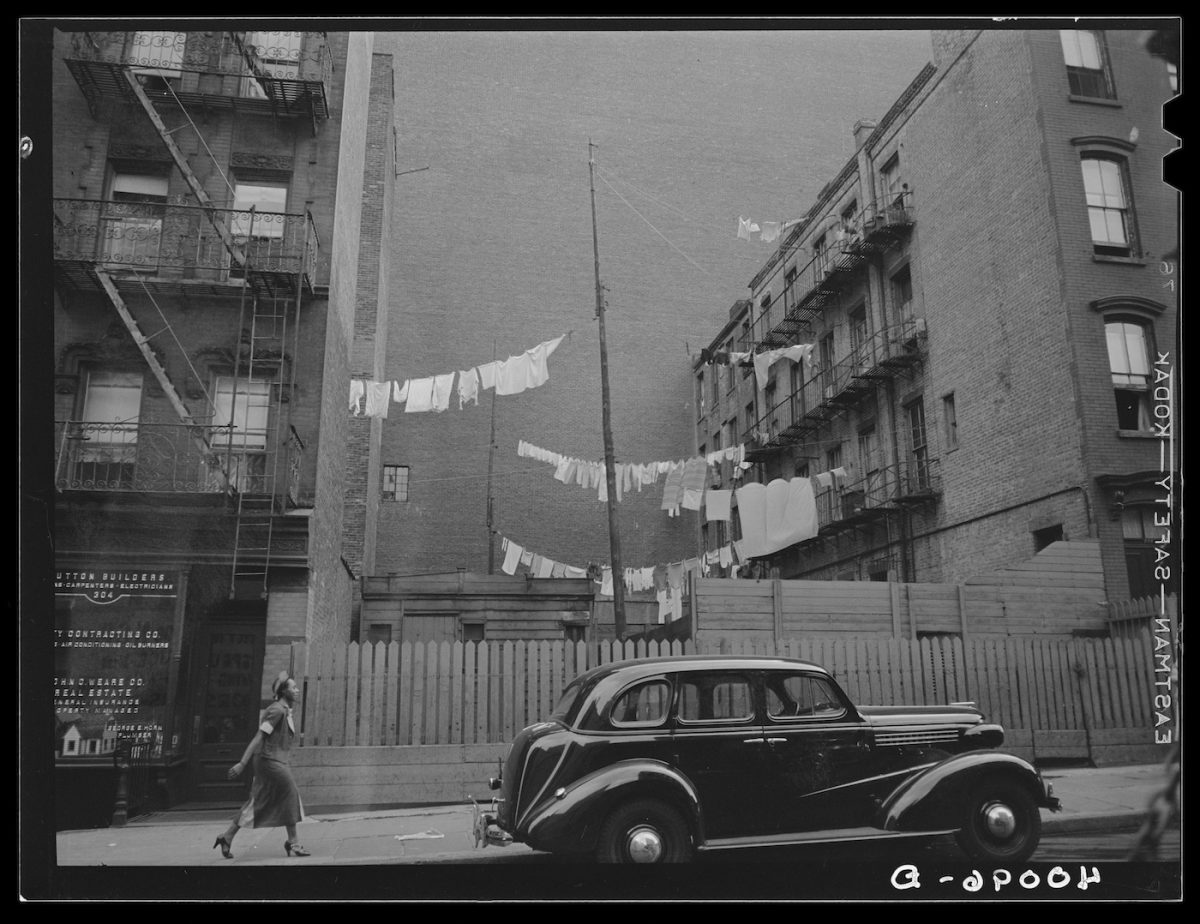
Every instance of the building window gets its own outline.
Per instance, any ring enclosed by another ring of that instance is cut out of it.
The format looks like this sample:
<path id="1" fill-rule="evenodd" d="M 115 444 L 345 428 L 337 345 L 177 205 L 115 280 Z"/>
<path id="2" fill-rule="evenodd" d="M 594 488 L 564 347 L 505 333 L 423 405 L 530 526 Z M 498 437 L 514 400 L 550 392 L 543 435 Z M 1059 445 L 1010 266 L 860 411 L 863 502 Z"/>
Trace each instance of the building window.
<path id="1" fill-rule="evenodd" d="M 840 444 L 827 450 L 826 455 L 826 470 L 831 471 L 842 466 L 842 448 Z"/>
<path id="2" fill-rule="evenodd" d="M 822 278 L 829 265 L 827 242 L 825 235 L 822 235 L 815 240 L 812 246 L 814 271 L 818 281 Z"/>
<path id="3" fill-rule="evenodd" d="M 460 637 L 462 642 L 480 642 L 485 640 L 486 634 L 485 627 L 486 623 L 482 620 L 471 620 L 473 621 L 462 620 L 460 623 Z"/>
<path id="4" fill-rule="evenodd" d="M 81 438 L 75 460 L 74 481 L 98 487 L 132 487 L 135 471 L 143 380 L 142 373 L 95 370 L 87 374 L 81 424 Z"/>
<path id="5" fill-rule="evenodd" d="M 243 244 L 249 241 L 284 238 L 285 233 L 285 221 L 282 213 L 286 212 L 288 188 L 286 183 L 278 182 L 274 183 L 264 182 L 239 182 L 235 184 L 232 221 L 230 229 L 236 241 Z"/>
<path id="6" fill-rule="evenodd" d="M 728 420 L 726 424 L 726 431 L 728 435 L 728 439 L 727 446 L 732 447 L 738 446 L 739 441 L 739 434 L 737 417 L 733 417 Z"/>
<path id="7" fill-rule="evenodd" d="M 852 200 L 849 204 L 840 214 L 841 220 L 841 226 L 838 228 L 837 237 L 840 242 L 856 234 L 856 229 L 855 225 L 857 217 L 857 200 Z"/>
<path id="8" fill-rule="evenodd" d="M 832 390 L 834 383 L 834 332 L 830 331 L 820 339 L 819 345 L 820 365 L 820 373 L 824 388 L 823 397 L 827 399 L 832 397 Z"/>
<path id="9" fill-rule="evenodd" d="M 1122 524 L 1128 577 L 1131 597 L 1145 597 L 1156 593 L 1158 587 L 1154 574 L 1156 559 L 1154 540 L 1162 536 L 1163 527 L 1154 525 L 1154 509 L 1148 506 L 1127 506 L 1122 511 Z"/>
<path id="10" fill-rule="evenodd" d="M 868 341 L 868 326 L 865 305 L 861 305 L 850 312 L 849 319 L 851 352 L 855 359 L 856 364 L 862 364 L 867 360 L 866 349 Z"/>
<path id="11" fill-rule="evenodd" d="M 809 478 L 809 464 L 807 460 L 798 460 L 794 462 L 793 476 L 800 478 Z"/>
<path id="12" fill-rule="evenodd" d="M 743 432 L 750 433 L 756 429 L 757 418 L 755 412 L 755 405 L 752 400 L 745 405 L 744 412 L 744 418 L 745 424 Z"/>
<path id="13" fill-rule="evenodd" d="M 705 388 L 704 373 L 700 373 L 696 379 L 696 392 L 697 414 L 697 419 L 700 420 L 704 417 L 706 411 L 705 404 Z"/>
<path id="14" fill-rule="evenodd" d="M 168 194 L 168 178 L 164 175 L 156 175 L 113 171 L 108 201 L 104 204 L 103 237 L 103 262 L 127 265 L 152 271 L 157 270 L 161 245 L 162 225 Z"/>
<path id="15" fill-rule="evenodd" d="M 1125 160 L 1088 154 L 1083 156 L 1081 164 L 1089 222 L 1094 249 L 1097 254 L 1128 256 L 1134 254 L 1135 238 L 1132 209 L 1130 203 L 1128 176 Z"/>
<path id="16" fill-rule="evenodd" d="M 945 432 L 946 450 L 951 451 L 958 448 L 958 441 L 955 396 L 953 392 L 943 396 L 943 420 Z"/>
<path id="17" fill-rule="evenodd" d="M 1144 324 L 1133 320 L 1121 319 L 1106 321 L 1105 331 L 1110 367 L 1116 402 L 1119 429 L 1147 431 L 1153 429 L 1150 414 L 1150 354 L 1147 330 Z"/>
<path id="18" fill-rule="evenodd" d="M 796 305 L 799 298 L 799 293 L 795 291 L 794 285 L 798 277 L 798 270 L 796 266 L 786 268 L 784 276 L 784 311 L 786 312 Z"/>
<path id="19" fill-rule="evenodd" d="M 923 399 L 919 398 L 905 406 L 909 438 L 909 458 L 908 487 L 910 491 L 917 492 L 927 490 L 929 486 L 929 456 L 924 406 Z"/>
<path id="20" fill-rule="evenodd" d="M 897 306 L 896 311 L 901 323 L 912 319 L 913 313 L 912 301 L 913 295 L 912 279 L 910 266 L 906 266 L 892 276 L 891 283 L 893 302 Z"/>
<path id="21" fill-rule="evenodd" d="M 259 70 L 274 78 L 296 80 L 299 75 L 299 64 L 303 32 L 258 31 L 246 33 L 245 45 L 252 54 Z M 252 76 L 248 76 L 242 80 L 241 96 L 267 100 L 268 95 L 259 81 Z"/>
<path id="22" fill-rule="evenodd" d="M 1107 99 L 1116 98 L 1108 62 L 1103 33 L 1098 31 L 1078 30 L 1059 30 L 1071 95 Z"/>
<path id="23" fill-rule="evenodd" d="M 802 361 L 791 364 L 790 373 L 790 396 L 791 424 L 799 421 L 804 412 L 804 397 L 803 393 L 804 373 L 804 363 Z"/>
<path id="24" fill-rule="evenodd" d="M 384 464 L 383 471 L 382 499 L 386 501 L 409 501 L 409 466 L 390 464 Z"/>
<path id="25" fill-rule="evenodd" d="M 1167 71 L 1170 89 L 1173 94 L 1178 94 L 1179 90 L 1178 73 L 1178 65 L 1173 62 L 1167 62 Z"/>
<path id="26" fill-rule="evenodd" d="M 1065 538 L 1065 536 L 1062 524 L 1057 524 L 1033 531 L 1034 547 L 1035 553 L 1040 552 L 1054 542 L 1061 541 Z"/>
<path id="27" fill-rule="evenodd" d="M 226 472 L 232 484 L 239 492 L 264 493 L 269 490 L 266 460 L 266 453 L 272 384 L 268 381 L 228 376 L 218 376 L 214 390 L 214 411 L 212 421 L 212 445 L 217 448 L 223 465 L 227 459 L 230 465 Z"/>
<path id="28" fill-rule="evenodd" d="M 880 170 L 882 193 L 882 199 L 886 207 L 901 207 L 905 205 L 904 198 L 906 191 L 906 185 L 902 181 L 900 167 L 899 153 L 897 152 L 890 157 L 883 165 Z"/>
<path id="29" fill-rule="evenodd" d="M 872 426 L 860 431 L 858 439 L 859 462 L 862 473 L 862 488 L 866 493 L 866 499 L 873 506 L 886 502 L 884 481 L 881 469 L 881 456 L 876 428 Z"/>
<path id="30" fill-rule="evenodd" d="M 372 644 L 381 643 L 386 644 L 390 644 L 392 640 L 393 626 L 389 623 L 373 623 L 368 625 L 367 639 L 367 643 Z"/>
<path id="31" fill-rule="evenodd" d="M 126 59 L 135 74 L 150 75 L 166 78 L 180 77 L 187 35 L 185 32 L 167 31 L 136 31 L 127 52 Z"/>

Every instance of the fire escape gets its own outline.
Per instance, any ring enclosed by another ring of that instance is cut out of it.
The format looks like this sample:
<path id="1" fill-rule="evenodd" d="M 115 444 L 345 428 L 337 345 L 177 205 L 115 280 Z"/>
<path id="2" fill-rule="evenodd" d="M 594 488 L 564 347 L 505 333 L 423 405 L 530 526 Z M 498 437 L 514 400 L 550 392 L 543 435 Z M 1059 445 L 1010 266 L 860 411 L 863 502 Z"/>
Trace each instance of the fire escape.
<path id="1" fill-rule="evenodd" d="M 925 321 L 902 310 L 897 321 L 854 342 L 848 356 L 835 360 L 824 356 L 801 384 L 762 412 L 751 430 L 759 435 L 747 447 L 747 460 L 764 461 L 786 448 L 808 444 L 837 419 L 847 414 L 882 382 L 910 372 L 924 360 Z M 870 208 L 858 216 L 852 227 L 843 227 L 829 247 L 815 253 L 810 261 L 787 280 L 780 298 L 769 303 L 753 318 L 742 349 L 758 352 L 788 346 L 811 339 L 816 323 L 826 310 L 839 304 L 841 291 L 877 256 L 903 243 L 917 220 L 907 192 L 886 205 Z M 869 469 L 858 481 L 817 492 L 817 503 L 821 537 L 826 538 L 870 524 L 902 508 L 927 504 L 941 494 L 937 460 L 923 455 Z"/>
<path id="2" fill-rule="evenodd" d="M 225 495 L 234 515 L 230 597 L 241 582 L 258 584 L 265 598 L 276 518 L 296 501 L 302 445 L 293 427 L 285 425 L 285 406 L 293 394 L 301 299 L 313 291 L 318 243 L 311 215 L 229 208 L 214 202 L 173 136 L 188 127 L 206 152 L 212 153 L 190 113 L 199 108 L 311 122 L 313 133 L 328 114 L 327 92 L 332 70 L 324 33 L 107 32 L 75 34 L 67 65 L 97 119 L 111 103 L 133 103 L 147 116 L 191 195 L 152 203 L 55 199 L 55 275 L 63 289 L 102 293 L 116 312 L 179 420 L 167 429 L 139 423 L 136 440 L 129 432 L 103 434 L 93 425 L 73 421 L 62 427 L 57 482 L 64 489 L 207 492 Z M 156 298 L 165 296 L 184 306 L 194 297 L 236 299 L 238 321 L 230 382 L 224 393 L 208 394 Z M 183 401 L 153 341 L 177 343 L 198 386 L 189 396 L 206 399 L 203 413 L 195 413 Z M 126 444 L 119 470 L 82 466 L 87 441 L 106 441 Z M 154 306 L 156 330 L 148 335 L 129 303 L 132 294 Z"/>

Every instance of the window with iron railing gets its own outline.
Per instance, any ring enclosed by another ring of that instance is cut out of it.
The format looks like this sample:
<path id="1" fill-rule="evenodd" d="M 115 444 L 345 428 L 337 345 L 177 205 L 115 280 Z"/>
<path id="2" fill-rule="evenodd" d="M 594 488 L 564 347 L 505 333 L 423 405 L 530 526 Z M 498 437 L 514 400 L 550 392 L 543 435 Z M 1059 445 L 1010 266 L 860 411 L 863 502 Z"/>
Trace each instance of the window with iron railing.
<path id="1" fill-rule="evenodd" d="M 118 264 L 152 272 L 158 270 L 162 240 L 163 220 L 168 199 L 168 176 L 162 175 L 114 171 L 111 176 L 109 197 L 102 207 L 102 260 L 107 263 Z"/>
<path id="2" fill-rule="evenodd" d="M 252 52 L 260 70 L 274 79 L 295 79 L 299 76 L 301 49 L 304 33 L 285 31 L 259 31 L 246 33 L 245 44 Z M 241 96 L 264 99 L 268 96 L 259 81 L 249 74 L 242 81 Z"/>
<path id="3" fill-rule="evenodd" d="M 908 473 L 908 488 L 913 491 L 927 490 L 930 484 L 929 473 L 929 450 L 926 427 L 924 403 L 922 398 L 918 398 L 905 406 L 908 428 L 910 469 Z"/>

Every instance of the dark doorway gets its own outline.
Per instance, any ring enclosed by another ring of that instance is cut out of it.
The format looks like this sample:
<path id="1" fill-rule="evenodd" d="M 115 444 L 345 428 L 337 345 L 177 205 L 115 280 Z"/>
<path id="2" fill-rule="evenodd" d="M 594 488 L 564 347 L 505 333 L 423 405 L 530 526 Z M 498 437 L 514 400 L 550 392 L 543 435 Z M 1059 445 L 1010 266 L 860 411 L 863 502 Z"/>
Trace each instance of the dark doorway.
<path id="1" fill-rule="evenodd" d="M 239 760 L 255 732 L 261 708 L 261 688 L 265 633 L 265 617 L 214 619 L 199 634 L 197 653 L 197 695 L 194 718 L 193 799 L 208 802 L 239 802 L 247 796 L 251 775 L 245 772 L 239 780 L 229 781 L 226 776 L 228 768 Z"/>

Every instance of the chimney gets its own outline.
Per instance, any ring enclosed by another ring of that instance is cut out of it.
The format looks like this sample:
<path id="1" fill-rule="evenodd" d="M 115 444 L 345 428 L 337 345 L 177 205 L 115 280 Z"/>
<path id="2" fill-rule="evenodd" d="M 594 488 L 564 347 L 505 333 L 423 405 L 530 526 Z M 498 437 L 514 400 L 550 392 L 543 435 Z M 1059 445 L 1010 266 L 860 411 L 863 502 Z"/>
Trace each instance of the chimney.
<path id="1" fill-rule="evenodd" d="M 877 126 L 877 122 L 870 120 L 858 120 L 853 127 L 853 134 L 856 151 L 861 149 L 866 140 Z"/>

